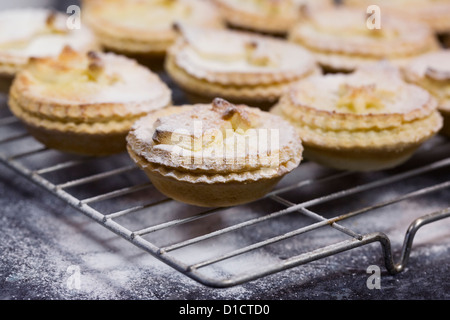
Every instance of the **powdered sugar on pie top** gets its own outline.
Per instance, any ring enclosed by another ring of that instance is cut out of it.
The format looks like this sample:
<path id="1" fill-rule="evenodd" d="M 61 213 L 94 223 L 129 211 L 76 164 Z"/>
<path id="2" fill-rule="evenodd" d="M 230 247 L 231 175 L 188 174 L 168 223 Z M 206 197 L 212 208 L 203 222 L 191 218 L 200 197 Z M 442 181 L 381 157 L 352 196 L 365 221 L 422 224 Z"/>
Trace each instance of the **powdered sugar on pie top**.
<path id="1" fill-rule="evenodd" d="M 445 78 L 450 81 L 450 50 L 443 50 L 423 55 L 413 60 L 407 68 L 407 72 L 409 72 L 418 77 L 422 78 L 426 76 L 428 71 L 434 72 L 438 74 L 442 74 L 442 79 Z"/>
<path id="2" fill-rule="evenodd" d="M 74 50 L 86 51 L 95 47 L 96 40 L 90 30 L 84 26 L 80 29 L 69 29 L 66 24 L 67 15 L 44 9 L 15 9 L 0 12 L 0 54 L 18 59 L 22 59 L 25 64 L 27 57 L 38 57 L 55 56 L 59 54 L 66 45 L 70 45 Z"/>
<path id="3" fill-rule="evenodd" d="M 7 43 L 15 41 L 26 41 L 37 33 L 42 32 L 45 28 L 47 19 L 51 11 L 43 9 L 15 9 L 11 10 L 0 12 L 0 43 Z"/>
<path id="4" fill-rule="evenodd" d="M 63 52 L 57 60 L 40 60 L 36 61 L 17 76 L 20 78 L 27 77 L 33 80 L 28 91 L 39 96 L 42 101 L 52 104 L 56 103 L 65 105 L 78 104 L 133 104 L 135 108 L 139 108 L 146 112 L 169 104 L 171 100 L 171 94 L 167 86 L 158 76 L 129 58 L 112 53 L 94 53 L 95 58 L 89 58 L 87 54 L 75 53 L 77 57 L 70 57 L 71 53 Z M 92 63 L 97 63 L 99 70 L 94 76 L 91 72 Z"/>
<path id="5" fill-rule="evenodd" d="M 417 86 L 405 83 L 401 77 L 398 69 L 392 66 L 387 62 L 383 61 L 360 69 L 354 73 L 350 74 L 330 74 L 322 76 L 313 76 L 301 82 L 298 86 L 294 96 L 297 102 L 302 105 L 310 105 L 317 109 L 339 112 L 344 112 L 336 109 L 337 104 L 342 94 L 342 88 L 346 87 L 356 91 L 362 88 L 367 88 L 369 95 L 363 99 L 375 99 L 380 104 L 380 108 L 372 108 L 367 110 L 367 113 L 380 113 L 387 114 L 408 113 L 414 110 L 422 108 L 430 102 L 430 94 L 425 90 Z M 366 101 L 369 103 L 376 101 Z"/>
<path id="6" fill-rule="evenodd" d="M 170 96 L 168 87 L 161 81 L 157 75 L 151 72 L 146 68 L 124 57 L 109 53 L 110 54 L 102 54 L 101 56 L 105 66 L 105 72 L 112 77 L 118 77 L 117 81 L 110 85 L 102 86 L 91 95 L 85 98 L 93 102 L 102 103 L 121 103 L 147 101 L 157 101 L 158 105 L 166 105 L 170 103 Z"/>
<path id="7" fill-rule="evenodd" d="M 248 174 L 239 178 L 248 178 L 250 171 L 265 168 L 273 168 L 278 169 L 285 166 L 290 170 L 292 165 L 296 167 L 301 159 L 302 148 L 300 139 L 292 126 L 277 116 L 262 111 L 258 109 L 245 106 L 236 106 L 223 102 L 230 106 L 223 109 L 216 106 L 217 98 L 212 105 L 200 105 L 177 107 L 160 111 L 138 120 L 132 129 L 128 138 L 129 144 L 135 152 L 151 163 L 172 168 L 182 168 L 188 170 L 199 170 L 203 172 L 228 173 L 242 172 L 248 170 Z M 227 119 L 228 109 L 236 109 L 235 119 Z"/>
<path id="8" fill-rule="evenodd" d="M 183 26 L 181 30 L 187 45 L 182 47 L 180 51 L 175 51 L 177 65 L 189 73 L 199 75 L 210 72 L 225 74 L 267 74 L 280 73 L 280 79 L 287 77 L 300 77 L 312 71 L 316 66 L 315 61 L 311 54 L 301 47 L 295 44 L 268 37 L 236 31 L 199 28 Z"/>

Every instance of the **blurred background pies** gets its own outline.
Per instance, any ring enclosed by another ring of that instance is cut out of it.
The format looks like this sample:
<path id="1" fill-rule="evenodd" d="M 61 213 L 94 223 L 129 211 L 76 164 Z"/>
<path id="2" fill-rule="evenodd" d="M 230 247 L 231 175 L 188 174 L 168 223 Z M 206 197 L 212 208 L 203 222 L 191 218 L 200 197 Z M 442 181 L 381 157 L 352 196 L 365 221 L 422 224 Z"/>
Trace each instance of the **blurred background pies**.
<path id="1" fill-rule="evenodd" d="M 98 49 L 99 46 L 93 33 L 86 27 L 79 29 L 70 29 L 66 23 L 68 18 L 66 14 L 51 10 L 38 8 L 19 8 L 15 9 L 8 9 L 0 11 L 0 91 L 4 93 L 8 93 L 12 79 L 18 71 L 22 69 L 27 63 L 30 57 L 54 57 L 58 55 L 66 45 L 70 44 L 74 50 L 85 52 Z"/>
<path id="2" fill-rule="evenodd" d="M 155 187 L 170 198 L 193 205 L 205 207 L 226 207 L 254 201 L 264 196 L 287 174 L 298 166 L 302 158 L 303 149 L 300 138 L 293 127 L 286 121 L 275 115 L 244 105 L 234 105 L 222 99 L 214 99 L 213 103 L 171 107 L 156 111 L 141 119 L 134 125 L 127 138 L 129 153 L 139 167 L 143 169 Z"/>
<path id="3" fill-rule="evenodd" d="M 10 110 L 23 122 L 34 137 L 48 147 L 71 153 L 100 156 L 125 151 L 125 138 L 133 123 L 140 117 L 155 109 L 165 107 L 171 103 L 171 91 L 157 76 L 131 59 L 111 53 L 90 52 L 82 55 L 67 46 L 57 58 L 33 58 L 16 76 L 11 87 L 9 98 Z"/>
<path id="4" fill-rule="evenodd" d="M 370 171 L 391 168 L 403 163 L 426 141 L 435 135 L 442 128 L 442 118 L 437 109 L 437 102 L 427 91 L 417 86 L 404 82 L 398 69 L 393 67 L 385 62 L 361 68 L 350 74 L 330 74 L 308 78 L 290 90 L 270 112 L 283 117 L 296 127 L 302 139 L 305 150 L 304 156 L 323 165 L 343 170 L 358 171 Z"/>
<path id="5" fill-rule="evenodd" d="M 439 109 L 444 118 L 444 127 L 442 132 L 450 136 L 450 49 L 447 49 L 419 57 L 413 60 L 404 70 L 405 77 L 407 81 L 423 87 L 437 98 L 439 105 Z"/>
<path id="6" fill-rule="evenodd" d="M 176 43 L 169 49 L 166 61 L 166 70 L 173 81 L 190 94 L 192 103 L 206 103 L 217 97 L 221 97 L 233 103 L 239 103 L 266 108 L 273 105 L 291 84 L 320 71 L 312 55 L 301 47 L 283 40 L 261 35 L 232 30 L 224 30 L 200 28 L 189 26 L 179 26 L 180 36 Z"/>
<path id="7" fill-rule="evenodd" d="M 163 58 L 168 47 L 172 45 L 176 37 L 176 33 L 172 27 L 174 23 L 179 22 L 205 27 L 223 27 L 223 22 L 216 8 L 207 0 L 84 0 L 82 8 L 84 20 L 94 31 L 105 49 L 128 55 L 149 63 L 153 68 L 152 60 L 159 60 Z"/>
<path id="8" fill-rule="evenodd" d="M 343 5 L 362 8 L 366 8 L 371 5 L 379 5 L 382 14 L 387 13 L 393 13 L 403 15 L 405 19 L 421 21 L 429 25 L 432 29 L 432 30 L 438 34 L 450 33 L 450 1 L 446 0 L 342 0 Z"/>
<path id="9" fill-rule="evenodd" d="M 311 11 L 316 10 L 320 10 L 334 5 L 333 0 L 214 0 L 225 20 L 230 26 L 241 29 L 276 35 L 286 35 L 290 29 L 297 21 L 301 19 Z"/>
<path id="10" fill-rule="evenodd" d="M 341 7 L 337 7 L 332 9 L 317 11 L 310 14 L 308 18 L 297 23 L 290 32 L 289 39 L 293 42 L 301 45 L 310 50 L 326 71 L 337 72 L 350 72 L 363 65 L 386 59 L 399 66 L 404 65 L 411 58 L 439 49 L 440 45 L 435 34 L 431 28 L 422 22 L 405 19 L 401 16 L 383 13 L 381 29 L 369 28 L 367 24 L 368 17 L 365 9 Z"/>

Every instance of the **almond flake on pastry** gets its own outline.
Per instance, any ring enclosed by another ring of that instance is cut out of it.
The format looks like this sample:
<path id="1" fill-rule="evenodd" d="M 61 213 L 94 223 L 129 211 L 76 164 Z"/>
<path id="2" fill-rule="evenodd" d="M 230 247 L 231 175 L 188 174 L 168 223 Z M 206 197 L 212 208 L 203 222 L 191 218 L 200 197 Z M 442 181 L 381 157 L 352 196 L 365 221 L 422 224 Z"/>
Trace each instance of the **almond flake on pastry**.
<path id="1" fill-rule="evenodd" d="M 357 68 L 377 61 L 386 59 L 400 66 L 405 64 L 410 59 L 425 53 L 439 49 L 439 44 L 432 30 L 426 25 L 420 22 L 408 21 L 399 16 L 382 14 L 382 25 L 380 29 L 370 29 L 367 25 L 367 15 L 365 10 L 342 7 L 322 11 L 312 14 L 306 19 L 298 23 L 291 31 L 289 36 L 290 40 L 303 46 L 310 50 L 322 66 L 333 71 L 352 71 Z"/>
<path id="2" fill-rule="evenodd" d="M 421 56 L 411 61 L 403 70 L 406 81 L 413 83 L 425 89 L 435 96 L 439 104 L 439 109 L 444 117 L 444 124 L 443 133 L 450 135 L 450 49 L 443 50 Z"/>
<path id="3" fill-rule="evenodd" d="M 212 98 L 220 96 L 234 102 L 246 102 L 250 100 L 274 102 L 285 91 L 288 86 L 318 71 L 317 66 L 313 58 L 307 51 L 296 45 L 274 38 L 236 31 L 211 29 L 201 29 L 193 27 L 179 26 L 180 36 L 174 46 L 170 48 L 166 62 L 166 68 L 170 76 L 186 91 Z"/>
<path id="4" fill-rule="evenodd" d="M 215 1 L 226 21 L 230 24 L 236 27 L 257 31 L 265 33 L 282 34 L 287 33 L 292 26 L 307 13 L 312 10 L 319 10 L 333 5 L 331 0 L 215 0 Z"/>
<path id="5" fill-rule="evenodd" d="M 86 27 L 70 30 L 66 24 L 68 17 L 62 13 L 45 9 L 13 9 L 0 12 L 0 73 L 12 76 L 24 66 L 30 57 L 56 57 L 66 45 L 71 45 L 74 50 L 85 52 L 96 49 L 98 45 L 93 33 Z"/>
<path id="6" fill-rule="evenodd" d="M 279 117 L 263 111 L 243 105 L 234 105 L 222 99 L 217 98 L 210 104 L 202 104 L 171 107 L 157 111 L 141 119 L 134 125 L 127 138 L 129 154 L 145 172 L 157 188 L 166 195 L 177 200 L 200 206 L 229 206 L 256 200 L 269 191 L 285 175 L 297 167 L 301 161 L 303 148 L 299 137 L 293 127 Z"/>
<path id="7" fill-rule="evenodd" d="M 154 74 L 131 59 L 110 53 L 90 52 L 83 54 L 74 51 L 67 46 L 57 58 L 32 58 L 24 69 L 18 73 L 11 87 L 9 104 L 13 113 L 25 123 L 38 140 L 53 148 L 76 153 L 100 155 L 122 151 L 125 147 L 125 137 L 132 125 L 137 119 L 153 110 L 165 107 L 171 103 L 171 93 L 167 86 Z"/>
<path id="8" fill-rule="evenodd" d="M 271 111 L 287 119 L 297 128 L 305 146 L 305 157 L 323 164 L 340 169 L 363 171 L 379 170 L 396 166 L 407 160 L 421 144 L 436 134 L 442 128 L 442 118 L 437 110 L 437 102 L 428 92 L 417 86 L 405 83 L 402 79 L 399 71 L 385 62 L 361 68 L 351 74 L 334 74 L 312 77 L 301 82 L 290 90 Z"/>
<path id="9" fill-rule="evenodd" d="M 84 0 L 83 6 L 87 22 L 97 35 L 103 46 L 112 50 L 132 54 L 164 55 L 168 47 L 172 44 L 177 35 L 172 26 L 175 22 L 206 27 L 223 27 L 223 22 L 216 8 L 206 0 Z"/>

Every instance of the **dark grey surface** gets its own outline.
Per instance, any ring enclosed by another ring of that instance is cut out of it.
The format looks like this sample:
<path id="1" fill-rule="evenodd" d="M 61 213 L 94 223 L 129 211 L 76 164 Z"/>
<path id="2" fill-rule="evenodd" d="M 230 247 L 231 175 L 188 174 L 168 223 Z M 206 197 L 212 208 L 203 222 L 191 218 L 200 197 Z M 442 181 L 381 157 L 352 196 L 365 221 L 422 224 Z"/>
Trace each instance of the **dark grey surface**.
<path id="1" fill-rule="evenodd" d="M 426 227 L 418 233 L 410 261 L 405 271 L 395 276 L 390 275 L 385 271 L 382 252 L 379 245 L 375 244 L 292 269 L 245 284 L 227 289 L 212 289 L 197 283 L 155 259 L 81 214 L 77 211 L 4 166 L 0 164 L 0 299 L 145 299 L 156 300 L 179 299 L 237 299 L 241 300 L 280 299 L 450 299 L 450 250 L 450 219 Z M 381 210 L 351 222 L 351 226 L 363 232 L 379 231 L 387 233 L 391 238 L 395 252 L 398 256 L 407 227 L 417 217 L 448 205 L 450 197 L 447 191 Z M 318 207 L 318 212 L 337 211 L 342 208 L 382 199 L 408 189 L 415 185 L 429 185 L 449 178 L 448 169 L 436 175 L 417 181 L 399 184 L 388 190 L 377 190 L 373 193 L 366 193 L 348 203 L 337 203 L 335 207 Z M 295 238 L 278 247 L 280 257 L 309 246 L 311 239 Z M 366 271 L 370 265 L 379 266 L 382 270 L 380 290 L 370 290 L 365 283 L 370 276 Z M 70 266 L 77 266 L 80 271 L 80 289 L 70 287 Z M 362 182 L 369 177 L 360 174 L 351 181 L 340 181 L 342 185 L 326 186 L 331 189 Z M 276 231 L 286 226 L 282 221 L 266 227 Z M 292 200 L 298 200 L 310 194 L 291 194 Z M 243 239 L 250 240 L 257 234 L 242 234 Z M 429 150 L 421 150 L 421 160 L 425 159 Z M 449 150 L 444 150 L 437 158 L 450 155 Z M 330 232 L 320 236 L 333 239 L 334 234 Z M 184 98 L 178 94 L 174 100 L 180 101 Z M 254 265 L 264 261 L 255 259 Z M 64 7 L 63 2 L 59 2 L 60 9 Z"/>
<path id="2" fill-rule="evenodd" d="M 407 270 L 395 276 L 388 275 L 383 267 L 382 254 L 379 245 L 372 245 L 304 266 L 299 267 L 240 286 L 227 289 L 213 289 L 202 286 L 173 270 L 124 240 L 112 234 L 65 204 L 41 190 L 5 167 L 0 166 L 0 233 L 2 237 L 0 244 L 1 259 L 0 272 L 0 299 L 245 299 L 450 299 L 449 271 L 449 257 L 450 249 L 448 231 L 450 227 L 448 223 L 427 227 L 425 240 L 420 241 L 420 234 Z M 378 265 L 382 268 L 381 290 L 369 290 L 365 284 L 369 276 L 366 272 L 369 265 Z M 66 271 L 72 265 L 80 266 L 80 290 L 69 288 L 67 284 L 71 274 Z"/>

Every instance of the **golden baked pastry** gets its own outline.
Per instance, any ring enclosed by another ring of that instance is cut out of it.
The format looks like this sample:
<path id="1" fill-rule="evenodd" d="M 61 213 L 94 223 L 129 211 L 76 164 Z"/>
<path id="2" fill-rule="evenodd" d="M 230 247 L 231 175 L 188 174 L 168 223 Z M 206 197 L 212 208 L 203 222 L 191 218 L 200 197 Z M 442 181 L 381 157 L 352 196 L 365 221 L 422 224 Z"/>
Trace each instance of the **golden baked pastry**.
<path id="1" fill-rule="evenodd" d="M 446 33 L 450 32 L 450 1 L 446 0 L 342 0 L 344 5 L 349 6 L 363 8 L 373 5 L 377 5 L 380 7 L 382 14 L 387 13 L 393 13 L 403 15 L 408 19 L 421 21 L 427 24 L 437 33 Z"/>
<path id="2" fill-rule="evenodd" d="M 9 98 L 9 105 L 12 112 L 23 121 L 33 136 L 48 147 L 71 153 L 100 156 L 125 151 L 126 142 L 125 138 L 133 123 L 140 117 L 155 109 L 168 106 L 171 102 L 171 93 L 167 86 L 154 74 L 131 59 L 110 53 L 89 52 L 83 55 L 67 47 L 57 58 L 31 58 L 29 64 L 16 75 L 11 88 Z"/>
<path id="3" fill-rule="evenodd" d="M 241 29 L 250 30 L 264 33 L 284 35 L 289 31 L 292 26 L 306 14 L 312 10 L 321 10 L 333 5 L 333 0 L 214 0 L 227 23 L 232 26 Z"/>
<path id="4" fill-rule="evenodd" d="M 89 24 L 98 37 L 100 42 L 106 49 L 129 55 L 132 54 L 150 56 L 164 56 L 167 49 L 174 41 L 177 35 L 172 26 L 176 21 L 204 27 L 223 27 L 223 22 L 216 8 L 207 0 L 83 0 L 83 13 L 85 21 Z"/>
<path id="5" fill-rule="evenodd" d="M 450 49 L 440 51 L 424 55 L 413 60 L 408 66 L 403 69 L 405 77 L 407 81 L 422 87 L 435 96 L 438 101 L 439 106 L 439 110 L 442 114 L 444 118 L 444 127 L 442 132 L 450 136 Z"/>
<path id="6" fill-rule="evenodd" d="M 203 207 L 225 207 L 250 202 L 260 198 L 272 189 L 285 175 L 298 166 L 301 160 L 303 148 L 299 137 L 294 128 L 281 118 L 259 109 L 241 105 L 234 105 L 222 99 L 216 98 L 212 103 L 171 107 L 156 111 L 137 121 L 127 137 L 129 154 L 139 167 L 143 169 L 156 188 L 169 197 L 182 202 Z"/>
<path id="7" fill-rule="evenodd" d="M 180 36 L 174 45 L 169 49 L 165 66 L 168 73 L 175 82 L 183 89 L 191 95 L 191 103 L 206 103 L 217 97 L 221 97 L 233 103 L 244 104 L 266 108 L 273 105 L 281 95 L 291 84 L 320 71 L 312 56 L 307 51 L 296 45 L 280 39 L 232 30 L 202 29 L 194 27 L 179 26 Z"/>
<path id="8" fill-rule="evenodd" d="M 437 101 L 425 90 L 417 86 L 404 82 L 398 69 L 393 67 L 385 62 L 363 67 L 350 74 L 330 74 L 312 77 L 303 81 L 291 89 L 270 112 L 281 116 L 290 121 L 297 129 L 302 139 L 305 150 L 304 156 L 321 164 L 339 169 L 355 171 L 370 171 L 391 168 L 408 160 L 421 144 L 436 134 L 442 128 L 442 118 L 437 109 Z"/>
<path id="9" fill-rule="evenodd" d="M 409 21 L 394 15 L 382 14 L 382 25 L 379 30 L 367 23 L 366 10 L 342 7 L 317 12 L 309 15 L 309 19 L 303 20 L 292 29 L 289 36 L 290 40 L 303 46 L 310 50 L 321 65 L 328 71 L 337 71 L 348 72 L 367 64 L 386 59 L 399 66 L 403 65 L 416 56 L 440 49 L 440 45 L 435 35 L 429 27 L 420 22 Z"/>
<path id="10" fill-rule="evenodd" d="M 29 8 L 31 9 L 13 9 L 0 12 L 0 75 L 11 77 L 15 75 L 22 67 L 26 65 L 30 57 L 54 57 L 58 55 L 66 45 L 69 45 L 75 50 L 86 52 L 90 50 L 94 50 L 99 47 L 94 35 L 88 28 L 83 26 L 81 29 L 69 29 L 67 22 L 68 17 L 65 14 L 45 9 Z"/>

